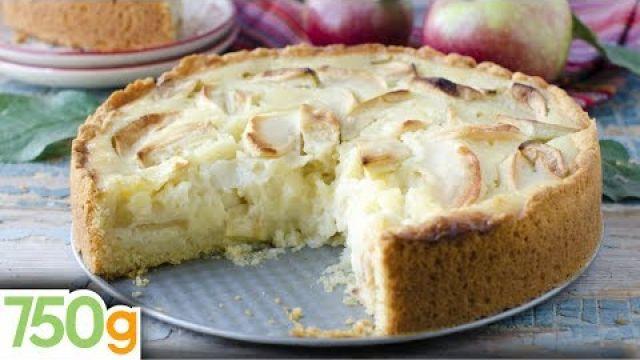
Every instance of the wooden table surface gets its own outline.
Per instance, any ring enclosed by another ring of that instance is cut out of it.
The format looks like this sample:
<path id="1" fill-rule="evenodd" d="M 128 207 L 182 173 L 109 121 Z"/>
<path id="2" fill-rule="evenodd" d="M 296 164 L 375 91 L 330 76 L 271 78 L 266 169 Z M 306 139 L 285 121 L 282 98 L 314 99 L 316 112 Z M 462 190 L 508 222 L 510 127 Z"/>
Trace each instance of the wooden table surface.
<path id="1" fill-rule="evenodd" d="M 388 346 L 335 349 L 320 349 L 256 345 L 200 335 L 168 325 L 147 317 L 142 320 L 142 348 L 144 357 L 357 357 L 370 356 L 421 357 L 560 356 L 615 357 L 619 356 L 640 357 L 640 202 L 629 202 L 621 204 L 604 204 L 605 236 L 601 250 L 590 268 L 573 285 L 546 303 L 507 320 L 479 329 L 435 339 Z M 68 173 L 68 160 L 63 159 L 55 162 L 20 164 L 0 164 L 0 288 L 88 288 L 96 290 L 75 261 L 70 248 L 70 224 Z M 602 138 L 616 138 L 624 143 L 638 160 L 640 144 L 640 80 L 630 76 L 623 91 L 605 105 L 592 110 L 591 114 L 598 119 Z M 106 302 L 113 303 L 112 299 L 104 295 Z"/>

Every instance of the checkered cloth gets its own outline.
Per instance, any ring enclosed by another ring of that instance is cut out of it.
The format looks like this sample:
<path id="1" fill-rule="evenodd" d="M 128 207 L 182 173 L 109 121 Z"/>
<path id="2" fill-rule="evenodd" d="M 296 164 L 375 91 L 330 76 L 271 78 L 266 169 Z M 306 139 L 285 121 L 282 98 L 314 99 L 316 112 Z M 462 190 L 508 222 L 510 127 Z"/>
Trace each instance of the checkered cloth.
<path id="1" fill-rule="evenodd" d="M 258 47 L 281 47 L 291 44 L 309 42 L 303 27 L 303 3 L 295 0 L 234 0 L 238 13 L 238 20 L 241 26 L 240 36 L 234 45 L 234 49 L 248 49 Z M 624 71 L 605 64 L 592 47 L 581 40 L 577 40 L 572 45 L 565 73 L 559 82 L 584 108 L 589 107 L 609 99 L 624 82 Z M 576 15 L 593 30 L 597 33 L 602 41 L 619 44 L 640 50 L 640 0 L 571 0 L 571 6 Z M 411 46 L 420 46 L 422 23 L 431 0 L 413 0 L 415 17 L 414 28 L 410 42 Z"/>

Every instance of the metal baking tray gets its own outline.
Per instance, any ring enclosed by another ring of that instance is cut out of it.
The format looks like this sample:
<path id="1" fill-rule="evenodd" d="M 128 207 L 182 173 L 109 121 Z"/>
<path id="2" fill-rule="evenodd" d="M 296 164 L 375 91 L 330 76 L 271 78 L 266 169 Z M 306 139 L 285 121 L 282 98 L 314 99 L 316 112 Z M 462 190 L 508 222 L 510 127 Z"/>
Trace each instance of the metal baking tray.
<path id="1" fill-rule="evenodd" d="M 569 280 L 534 299 L 519 306 L 491 316 L 453 327 L 398 336 L 378 336 L 347 338 L 301 338 L 288 335 L 294 324 L 289 320 L 286 309 L 298 307 L 303 310 L 302 325 L 325 329 L 348 329 L 347 319 L 371 319 L 360 305 L 348 305 L 343 302 L 344 296 L 343 287 L 339 287 L 328 293 L 318 279 L 328 266 L 338 263 L 343 247 L 324 247 L 316 249 L 307 248 L 297 251 L 287 251 L 275 258 L 266 260 L 255 266 L 238 266 L 228 260 L 215 258 L 194 260 L 177 265 L 165 265 L 152 270 L 143 277 L 150 281 L 143 287 L 137 286 L 130 278 L 108 281 L 88 271 L 75 248 L 73 252 L 78 262 L 93 282 L 114 298 L 129 305 L 140 307 L 143 313 L 170 324 L 200 333 L 238 340 L 269 344 L 327 347 L 332 346 L 353 346 L 396 343 L 436 337 L 472 329 L 510 317 L 545 301 L 555 295 L 579 277 L 595 258 L 597 251 L 586 265 Z"/>

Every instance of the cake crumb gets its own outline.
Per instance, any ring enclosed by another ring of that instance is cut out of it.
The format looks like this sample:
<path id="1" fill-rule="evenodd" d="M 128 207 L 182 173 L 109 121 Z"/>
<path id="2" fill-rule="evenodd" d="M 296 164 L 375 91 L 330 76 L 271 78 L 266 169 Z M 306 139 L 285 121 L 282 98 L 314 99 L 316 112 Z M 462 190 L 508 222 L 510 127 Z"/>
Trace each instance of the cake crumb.
<path id="1" fill-rule="evenodd" d="M 339 338 L 360 337 L 372 335 L 374 332 L 374 327 L 372 322 L 366 318 L 353 323 L 348 329 L 340 329 L 326 330 L 315 327 L 306 327 L 299 323 L 295 323 L 293 328 L 290 332 L 290 336 L 301 337 L 328 338 Z"/>
<path id="2" fill-rule="evenodd" d="M 323 285 L 325 292 L 333 292 L 337 286 L 345 286 L 345 296 L 342 302 L 348 305 L 355 305 L 359 303 L 355 289 L 356 287 L 356 282 L 355 275 L 353 272 L 350 260 L 350 252 L 346 249 L 342 254 L 338 263 L 328 266 L 323 272 L 317 282 Z"/>
<path id="3" fill-rule="evenodd" d="M 149 284 L 150 280 L 147 278 L 143 277 L 140 275 L 136 275 L 136 276 L 133 282 L 137 287 L 145 287 Z"/>
<path id="4" fill-rule="evenodd" d="M 244 312 L 246 316 L 251 317 L 253 316 L 253 314 L 251 310 L 247 309 Z"/>
<path id="5" fill-rule="evenodd" d="M 225 257 L 236 265 L 241 266 L 254 266 L 259 264 L 266 260 L 275 258 L 286 251 L 284 248 L 257 248 L 249 244 L 239 244 L 237 245 L 232 245 L 227 247 L 225 251 Z"/>
<path id="6" fill-rule="evenodd" d="M 620 325 L 621 326 L 629 324 L 629 321 L 623 318 L 616 318 L 614 321 L 616 325 Z"/>
<path id="7" fill-rule="evenodd" d="M 29 36 L 27 33 L 19 31 L 14 31 L 13 37 L 13 41 L 17 44 L 21 44 L 24 43 L 28 40 Z"/>
<path id="8" fill-rule="evenodd" d="M 323 272 L 321 276 L 318 280 L 318 283 L 322 284 L 326 292 L 333 292 L 337 286 L 342 285 L 348 286 L 351 284 L 355 284 L 355 276 L 352 270 L 348 257 L 343 254 L 340 261 L 336 264 L 328 266 Z"/>
<path id="9" fill-rule="evenodd" d="M 274 300 L 275 304 L 281 304 L 281 302 L 282 302 L 280 297 L 276 297 Z"/>
<path id="10" fill-rule="evenodd" d="M 346 287 L 344 294 L 343 303 L 348 306 L 356 306 L 361 304 L 358 298 L 357 293 L 358 295 L 358 290 L 355 285 L 356 284 L 353 284 Z"/>
<path id="11" fill-rule="evenodd" d="M 360 304 L 357 294 L 355 275 L 353 272 L 350 261 L 350 253 L 346 250 L 342 255 L 339 262 L 326 268 L 318 280 L 318 283 L 322 284 L 326 292 L 333 292 L 337 286 L 345 286 L 343 304 L 350 306 L 355 306 Z"/>
<path id="12" fill-rule="evenodd" d="M 234 298 L 235 301 L 239 301 L 243 299 L 242 298 L 240 295 L 236 295 Z"/>
<path id="13" fill-rule="evenodd" d="M 272 318 L 271 318 L 266 322 L 270 325 L 274 325 L 276 321 Z"/>
<path id="14" fill-rule="evenodd" d="M 303 312 L 301 308 L 299 307 L 295 307 L 289 312 L 288 313 L 288 317 L 290 321 L 298 322 L 303 316 Z"/>
<path id="15" fill-rule="evenodd" d="M 140 291 L 134 291 L 131 293 L 132 297 L 137 298 L 143 295 L 144 294 Z"/>
<path id="16" fill-rule="evenodd" d="M 303 310 L 299 307 L 295 307 L 290 310 L 285 306 L 283 308 L 287 314 L 289 320 L 293 323 L 293 328 L 289 331 L 290 336 L 299 337 L 324 338 L 337 338 L 360 337 L 368 336 L 373 334 L 375 329 L 373 322 L 368 319 L 363 319 L 356 321 L 351 317 L 346 320 L 345 325 L 349 326 L 345 329 L 322 329 L 311 326 L 306 326 L 299 321 L 303 316 Z"/>

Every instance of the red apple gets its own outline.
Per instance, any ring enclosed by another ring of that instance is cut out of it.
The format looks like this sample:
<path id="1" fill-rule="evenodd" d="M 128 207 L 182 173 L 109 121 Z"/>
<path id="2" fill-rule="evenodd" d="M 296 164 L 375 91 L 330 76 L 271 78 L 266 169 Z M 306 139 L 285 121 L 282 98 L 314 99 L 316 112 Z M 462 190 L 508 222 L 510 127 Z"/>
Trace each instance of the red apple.
<path id="1" fill-rule="evenodd" d="M 340 43 L 345 44 L 378 43 L 398 45 L 406 45 L 412 30 L 413 14 L 410 2 L 405 0 L 306 0 L 305 31 L 314 45 L 324 45 Z"/>
<path id="2" fill-rule="evenodd" d="M 492 61 L 513 70 L 540 76 L 549 81 L 556 79 L 564 68 L 572 38 L 572 20 L 570 8 L 567 0 L 436 0 L 426 16 L 423 32 L 423 43 L 444 52 L 454 52 L 473 57 L 478 61 Z"/>

